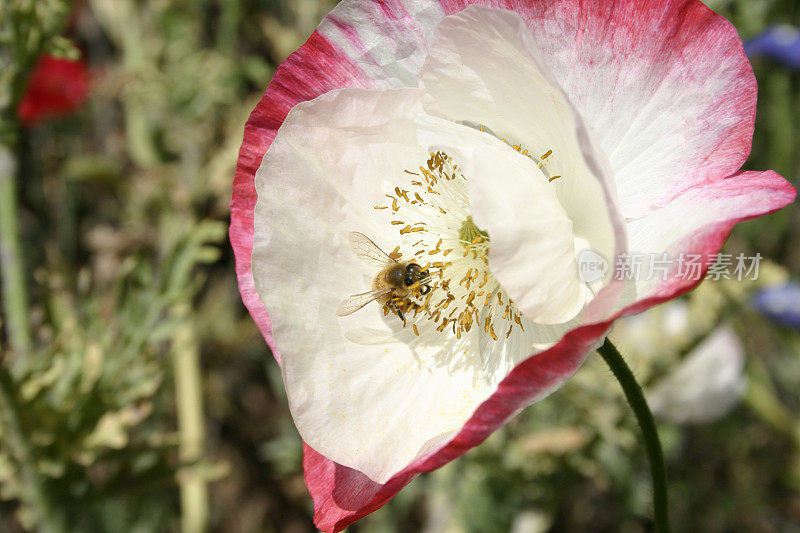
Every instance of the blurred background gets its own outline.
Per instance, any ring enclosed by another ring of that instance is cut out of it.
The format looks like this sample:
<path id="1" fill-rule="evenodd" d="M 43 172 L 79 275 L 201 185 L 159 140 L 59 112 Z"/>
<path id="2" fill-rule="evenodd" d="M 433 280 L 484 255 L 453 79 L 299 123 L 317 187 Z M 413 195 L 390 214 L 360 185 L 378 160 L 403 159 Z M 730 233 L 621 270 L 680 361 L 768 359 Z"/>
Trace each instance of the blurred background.
<path id="1" fill-rule="evenodd" d="M 4 274 L 0 383 L 0 531 L 159 532 L 163 531 L 310 532 L 312 504 L 303 483 L 301 442 L 289 416 L 278 367 L 239 298 L 227 230 L 232 179 L 244 124 L 278 64 L 306 39 L 334 0 L 1 0 L 0 9 L 0 233 Z M 628 358 L 654 407 L 667 458 L 672 517 L 676 531 L 800 532 L 800 290 L 786 283 L 800 279 L 800 213 L 795 204 L 776 214 L 737 226 L 724 251 L 763 256 L 757 281 L 707 281 L 688 296 L 617 324 L 611 336 Z M 651 513 L 649 473 L 635 422 L 611 373 L 595 355 L 561 390 L 529 409 L 460 460 L 414 481 L 384 508 L 349 528 L 353 532 L 649 531 Z M 750 169 L 774 169 L 797 185 L 800 161 L 800 36 L 793 29 L 773 25 L 800 23 L 800 7 L 795 0 L 714 0 L 708 5 L 732 21 L 748 44 L 761 90 Z M 19 227 L 21 246 L 13 247 L 13 227 Z"/>

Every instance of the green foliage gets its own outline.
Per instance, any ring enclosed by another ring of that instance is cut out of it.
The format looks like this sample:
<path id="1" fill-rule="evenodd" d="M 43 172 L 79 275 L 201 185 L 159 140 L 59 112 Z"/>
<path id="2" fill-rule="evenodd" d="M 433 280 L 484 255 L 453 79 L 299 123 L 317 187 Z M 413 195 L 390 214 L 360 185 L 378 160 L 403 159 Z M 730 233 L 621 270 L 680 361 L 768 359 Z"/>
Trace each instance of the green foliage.
<path id="1" fill-rule="evenodd" d="M 147 255 L 125 259 L 116 272 L 120 276 L 100 298 L 89 285 L 74 295 L 66 291 L 61 275 L 41 272 L 40 283 L 48 287 L 47 320 L 40 333 L 46 337 L 46 348 L 26 358 L 10 361 L 18 395 L 16 401 L 23 428 L 27 428 L 35 459 L 55 498 L 70 513 L 68 524 L 92 530 L 94 514 L 113 502 L 121 492 L 127 493 L 133 479 L 136 485 L 153 485 L 138 498 L 126 496 L 126 504 L 152 507 L 168 509 L 174 484 L 174 466 L 169 459 L 176 443 L 171 417 L 170 396 L 164 391 L 169 372 L 164 363 L 165 349 L 180 323 L 168 313 L 173 305 L 191 298 L 203 281 L 195 271 L 195 265 L 217 261 L 226 228 L 220 221 L 204 221 L 164 240 L 160 252 L 162 259 L 154 264 Z M 0 476 L 4 499 L 22 496 L 10 453 L 3 450 L 0 463 L 9 465 Z M 167 513 L 164 509 L 152 517 Z"/>

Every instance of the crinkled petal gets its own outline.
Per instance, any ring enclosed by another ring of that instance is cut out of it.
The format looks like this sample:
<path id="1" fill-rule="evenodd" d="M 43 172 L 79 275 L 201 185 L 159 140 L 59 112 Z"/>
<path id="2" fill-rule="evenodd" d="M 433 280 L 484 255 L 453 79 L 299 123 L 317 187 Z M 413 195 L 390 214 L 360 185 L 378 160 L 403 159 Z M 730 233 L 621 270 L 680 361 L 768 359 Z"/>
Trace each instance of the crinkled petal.
<path id="1" fill-rule="evenodd" d="M 755 114 L 756 82 L 734 25 L 696 0 L 617 1 L 542 0 L 537 2 L 438 0 L 448 15 L 475 3 L 514 10 L 525 20 L 542 52 L 545 61 L 610 160 L 618 188 L 620 210 L 626 218 L 639 217 L 660 206 L 694 185 L 722 178 L 738 170 L 749 154 Z"/>
<path id="2" fill-rule="evenodd" d="M 416 87 L 420 68 L 427 54 L 431 35 L 444 16 L 443 10 L 436 2 L 428 0 L 400 0 L 372 2 L 346 0 L 339 3 L 325 18 L 318 30 L 330 43 L 341 51 L 366 74 L 384 87 Z"/>
<path id="3" fill-rule="evenodd" d="M 336 317 L 336 308 L 346 297 L 371 289 L 376 267 L 361 264 L 349 245 L 348 234 L 355 230 L 372 237 L 381 248 L 408 251 L 419 233 L 397 234 L 388 212 L 379 209 L 398 182 L 426 161 L 431 151 L 442 148 L 458 162 L 464 160 L 464 173 L 485 195 L 511 201 L 502 185 L 528 183 L 522 193 L 528 199 L 505 207 L 501 224 L 512 219 L 522 233 L 517 238 L 547 245 L 522 257 L 543 308 L 537 312 L 557 323 L 574 317 L 581 305 L 570 221 L 535 164 L 496 138 L 468 127 L 424 114 L 420 89 L 373 91 L 343 89 L 295 106 L 279 131 L 256 176 L 258 196 L 252 270 L 257 291 L 271 312 L 273 341 L 282 358 L 282 367 L 290 408 L 299 431 L 309 445 L 335 462 L 357 469 L 378 482 L 385 482 L 413 461 L 434 451 L 452 438 L 513 367 L 533 353 L 531 331 L 493 341 L 481 326 L 473 328 L 456 351 L 443 358 L 445 332 L 434 331 L 415 339 L 393 315 L 387 320 L 375 303 L 345 317 Z M 558 278 L 572 271 L 572 277 Z"/>
<path id="4" fill-rule="evenodd" d="M 490 235 L 489 268 L 526 318 L 542 324 L 560 324 L 573 319 L 583 308 L 586 300 L 578 275 L 572 222 L 559 202 L 554 190 L 530 160 L 512 153 L 503 167 L 498 168 L 495 162 L 480 158 L 465 165 L 465 170 L 480 169 L 480 174 L 491 176 L 492 180 L 470 180 L 470 199 L 475 223 Z M 600 218 L 606 216 L 605 204 L 594 206 Z"/>
<path id="5" fill-rule="evenodd" d="M 636 298 L 639 302 L 654 298 L 672 298 L 695 287 L 703 277 L 678 275 L 679 257 L 693 255 L 700 256 L 704 274 L 734 225 L 738 222 L 773 212 L 792 202 L 796 195 L 796 189 L 774 171 L 761 172 L 744 172 L 693 188 L 674 199 L 667 205 L 638 220 L 628 222 L 629 245 L 632 254 L 661 259 L 665 253 L 671 269 L 664 280 L 662 275 L 642 276 L 635 282 Z M 620 304 L 631 304 L 623 299 Z"/>
<path id="6" fill-rule="evenodd" d="M 503 380 L 495 394 L 481 405 L 456 436 L 446 446 L 430 456 L 416 461 L 394 476 L 384 484 L 374 482 L 360 472 L 339 465 L 307 446 L 304 450 L 305 480 L 314 501 L 314 519 L 316 527 L 326 532 L 340 531 L 360 518 L 380 508 L 419 473 L 434 470 L 459 457 L 482 442 L 494 431 L 520 410 L 555 390 L 579 368 L 589 351 L 596 347 L 609 326 L 609 322 L 579 328 L 568 333 L 556 346 L 521 363 Z"/>
<path id="7" fill-rule="evenodd" d="M 613 176 L 601 170 L 606 165 L 601 154 L 594 152 L 583 154 L 580 137 L 590 137 L 571 105 L 542 62 L 538 48 L 524 22 L 513 12 L 472 6 L 457 14 L 446 18 L 437 28 L 432 41 L 430 53 L 420 73 L 420 85 L 426 89 L 426 110 L 455 121 L 474 122 L 530 156 L 543 170 L 573 224 L 573 232 L 579 240 L 576 253 L 587 247 L 606 258 L 613 256 L 615 244 L 611 216 L 617 216 L 612 201 L 605 198 L 602 179 L 613 199 Z M 525 288 L 505 277 L 497 255 L 504 251 L 496 246 L 498 233 L 492 230 L 493 245 L 490 251 L 490 262 L 497 277 L 519 305 Z M 506 180 L 502 185 L 509 190 L 508 197 L 522 193 Z M 596 177 L 590 169 L 590 164 L 599 171 Z M 488 205 L 493 214 L 499 206 Z M 533 301 L 526 311 L 540 304 Z M 480 214 L 476 205 L 476 221 Z"/>
<path id="8" fill-rule="evenodd" d="M 236 259 L 236 270 L 240 291 L 243 301 L 270 347 L 276 360 L 281 361 L 272 341 L 270 317 L 255 290 L 251 267 L 251 257 L 254 231 L 253 216 L 257 198 L 254 179 L 256 172 L 278 129 L 292 107 L 300 102 L 312 99 L 331 90 L 346 86 L 371 87 L 373 82 L 340 51 L 315 31 L 302 47 L 291 55 L 277 70 L 263 97 L 250 116 L 245 126 L 243 143 L 240 149 L 232 193 L 229 235 Z"/>
<path id="9" fill-rule="evenodd" d="M 342 1 L 334 12 L 334 21 L 322 22 L 321 31 L 356 65 L 379 83 L 414 85 L 413 73 L 421 69 L 434 28 L 445 17 L 475 4 L 510 10 L 520 15 L 530 29 L 546 63 L 608 157 L 617 182 L 620 208 L 625 217 L 636 218 L 662 205 L 695 184 L 724 177 L 738 170 L 749 153 L 755 114 L 756 82 L 734 26 L 696 0 L 676 0 L 632 2 L 560 0 L 544 0 L 522 3 L 509 0 L 400 0 L 381 2 Z M 404 33 L 402 25 L 410 19 L 415 20 Z"/>

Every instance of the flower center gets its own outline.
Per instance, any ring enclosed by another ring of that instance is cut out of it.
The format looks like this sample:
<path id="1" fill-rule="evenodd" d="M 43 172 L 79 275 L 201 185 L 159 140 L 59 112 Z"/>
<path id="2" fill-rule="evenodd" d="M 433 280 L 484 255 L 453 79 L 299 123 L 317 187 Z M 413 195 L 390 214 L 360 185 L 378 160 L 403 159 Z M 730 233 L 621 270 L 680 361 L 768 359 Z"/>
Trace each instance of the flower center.
<path id="1" fill-rule="evenodd" d="M 395 187 L 394 194 L 387 194 L 388 204 L 374 207 L 390 214 L 390 225 L 396 228 L 403 241 L 413 250 L 405 255 L 398 246 L 390 255 L 396 260 L 414 262 L 430 273 L 428 278 L 411 287 L 410 294 L 403 298 L 395 298 L 390 303 L 400 309 L 408 319 L 415 334 L 437 331 L 441 334 L 451 334 L 460 339 L 474 327 L 480 328 L 496 342 L 501 334 L 508 338 L 516 327 L 523 329 L 521 315 L 488 268 L 489 235 L 475 225 L 471 216 L 466 179 L 458 165 L 445 152 L 435 152 L 416 171 L 404 170 L 410 177 L 409 189 Z M 386 314 L 391 311 L 388 303 L 383 307 Z"/>
<path id="2" fill-rule="evenodd" d="M 486 238 L 488 242 L 488 234 L 484 231 L 478 228 L 474 223 L 471 216 L 468 216 L 462 225 L 459 232 L 459 236 L 462 242 L 472 242 L 476 237 L 480 236 Z"/>

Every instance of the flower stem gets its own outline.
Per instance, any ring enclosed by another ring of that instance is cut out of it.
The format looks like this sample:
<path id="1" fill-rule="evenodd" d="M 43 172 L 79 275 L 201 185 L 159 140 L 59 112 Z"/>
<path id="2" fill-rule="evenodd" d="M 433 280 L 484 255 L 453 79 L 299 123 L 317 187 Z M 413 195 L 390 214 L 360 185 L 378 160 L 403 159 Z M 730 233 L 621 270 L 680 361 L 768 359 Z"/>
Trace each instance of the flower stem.
<path id="1" fill-rule="evenodd" d="M 16 195 L 16 181 L 17 163 L 14 152 L 14 137 L 6 131 L 7 122 L 2 123 L 0 135 L 0 269 L 5 319 L 11 353 L 18 359 L 26 359 L 31 349 L 31 339 L 28 318 L 28 308 L 23 257 L 20 244 Z M 0 369 L 0 425 L 5 443 L 8 447 L 15 462 L 22 480 L 22 492 L 19 497 L 33 512 L 39 530 L 46 533 L 59 533 L 67 530 L 63 511 L 59 509 L 48 491 L 46 480 L 39 472 L 29 439 L 20 420 L 20 409 L 14 397 L 15 385 L 5 367 Z"/>
<path id="2" fill-rule="evenodd" d="M 180 486 L 181 502 L 181 530 L 185 533 L 201 533 L 207 529 L 208 512 L 207 505 L 207 488 L 206 481 L 198 467 L 204 456 L 205 428 L 203 412 L 202 381 L 197 342 L 194 326 L 191 322 L 188 304 L 182 303 L 175 306 L 172 311 L 173 316 L 182 321 L 174 337 L 172 351 L 175 378 L 177 413 L 179 436 L 179 454 L 182 467 L 178 477 Z"/>
<path id="3" fill-rule="evenodd" d="M 17 203 L 16 202 L 16 160 L 11 145 L 2 143 L 0 147 L 0 266 L 2 273 L 3 302 L 10 347 L 15 357 L 24 359 L 31 349 L 31 343 L 28 321 L 28 306 L 23 262 L 19 236 Z"/>
<path id="4" fill-rule="evenodd" d="M 666 533 L 670 532 L 668 515 L 666 472 L 663 453 L 652 414 L 647 404 L 642 391 L 633 374 L 620 353 L 607 337 L 604 343 L 598 351 L 610 368 L 619 382 L 629 404 L 634 412 L 642 432 L 643 440 L 650 464 L 653 487 L 654 517 L 656 528 L 659 533 Z"/>

